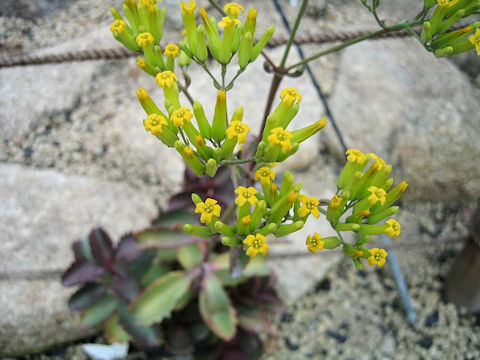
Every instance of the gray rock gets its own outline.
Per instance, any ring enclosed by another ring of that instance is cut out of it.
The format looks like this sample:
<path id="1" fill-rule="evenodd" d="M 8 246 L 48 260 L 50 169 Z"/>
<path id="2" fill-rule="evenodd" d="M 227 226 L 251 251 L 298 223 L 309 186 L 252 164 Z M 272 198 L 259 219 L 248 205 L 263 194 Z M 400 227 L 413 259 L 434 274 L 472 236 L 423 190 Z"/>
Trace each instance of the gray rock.
<path id="1" fill-rule="evenodd" d="M 0 356 L 19 356 L 35 352 L 40 352 L 54 345 L 72 341 L 92 334 L 92 329 L 81 329 L 78 324 L 78 315 L 71 314 L 66 303 L 73 290 L 63 288 L 59 278 L 28 280 L 22 279 L 0 280 L 0 326 L 2 330 L 0 338 Z"/>
<path id="2" fill-rule="evenodd" d="M 1 244 L 0 254 L 2 258 L 1 271 L 6 273 L 20 271 L 32 272 L 39 271 L 64 269 L 72 260 L 70 245 L 75 239 L 86 236 L 91 228 L 102 225 L 115 239 L 127 232 L 145 227 L 156 214 L 157 210 L 152 200 L 144 194 L 136 191 L 123 184 L 82 177 L 69 177 L 55 171 L 29 169 L 21 166 L 1 164 L 0 169 L 0 222 L 2 230 L 0 237 Z"/>
<path id="3" fill-rule="evenodd" d="M 362 43 L 345 50 L 342 55 L 338 81 L 331 99 L 331 104 L 334 114 L 348 146 L 367 152 L 374 152 L 393 165 L 395 178 L 405 180 L 411 185 L 405 196 L 410 199 L 453 200 L 467 200 L 480 195 L 480 187 L 476 180 L 480 174 L 480 165 L 472 160 L 480 156 L 480 144 L 477 138 L 480 133 L 479 113 L 480 105 L 467 78 L 449 60 L 437 59 L 422 49 L 415 39 L 393 40 L 381 40 Z M 327 139 L 333 152 L 339 152 L 339 146 L 331 132 Z"/>
<path id="4" fill-rule="evenodd" d="M 68 177 L 56 171 L 31 169 L 16 165 L 1 164 L 0 169 L 0 244 L 0 256 L 2 260 L 0 267 L 0 327 L 2 331 L 0 347 L 6 354 L 26 353 L 40 350 L 51 345 L 75 339 L 86 334 L 75 322 L 75 317 L 67 309 L 67 300 L 72 291 L 64 289 L 60 286 L 59 272 L 65 270 L 74 258 L 70 246 L 76 239 L 87 235 L 93 227 L 102 226 L 115 239 L 128 232 L 140 229 L 149 225 L 150 221 L 157 213 L 157 209 L 150 197 L 123 184 L 82 177 Z"/>

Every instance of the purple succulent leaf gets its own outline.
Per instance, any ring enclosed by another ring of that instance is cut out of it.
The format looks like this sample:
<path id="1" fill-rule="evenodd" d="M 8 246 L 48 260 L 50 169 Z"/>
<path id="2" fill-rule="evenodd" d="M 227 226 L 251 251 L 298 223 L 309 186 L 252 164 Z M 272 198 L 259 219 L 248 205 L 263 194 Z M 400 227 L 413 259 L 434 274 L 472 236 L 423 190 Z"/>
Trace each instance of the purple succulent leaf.
<path id="1" fill-rule="evenodd" d="M 100 299 L 105 293 L 107 289 L 104 285 L 93 283 L 87 283 L 73 294 L 70 298 L 68 303 L 70 311 L 77 311 L 82 310 L 92 305 Z"/>
<path id="2" fill-rule="evenodd" d="M 137 298 L 140 293 L 141 289 L 139 282 L 132 276 L 128 274 L 124 275 L 114 274 L 110 287 L 115 294 L 121 299 L 128 303 L 130 303 Z"/>
<path id="3" fill-rule="evenodd" d="M 72 249 L 74 253 L 75 259 L 75 260 L 80 261 L 90 261 L 94 262 L 92 251 L 90 247 L 89 241 L 87 237 L 85 237 L 81 239 L 76 241 L 72 244 Z"/>
<path id="4" fill-rule="evenodd" d="M 105 273 L 105 269 L 91 262 L 81 261 L 75 261 L 66 271 L 62 276 L 62 282 L 63 286 L 71 286 L 84 284 L 89 282 L 93 282 Z"/>
<path id="5" fill-rule="evenodd" d="M 119 243 L 115 252 L 115 262 L 125 262 L 129 263 L 136 260 L 142 256 L 143 252 L 138 245 L 137 239 L 133 235 L 129 234 L 122 237 Z"/>
<path id="6" fill-rule="evenodd" d="M 110 269 L 113 259 L 113 245 L 112 241 L 107 233 L 101 228 L 95 228 L 89 235 L 89 242 L 94 258 L 101 264 Z"/>

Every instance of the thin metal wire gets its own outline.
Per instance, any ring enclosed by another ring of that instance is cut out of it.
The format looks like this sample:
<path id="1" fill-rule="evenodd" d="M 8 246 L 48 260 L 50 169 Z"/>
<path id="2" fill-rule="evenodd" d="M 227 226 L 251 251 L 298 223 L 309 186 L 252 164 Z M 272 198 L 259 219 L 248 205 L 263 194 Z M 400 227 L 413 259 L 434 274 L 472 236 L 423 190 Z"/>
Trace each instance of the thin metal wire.
<path id="1" fill-rule="evenodd" d="M 136 53 L 121 47 L 106 49 L 96 49 L 73 52 L 69 52 L 61 54 L 36 55 L 0 56 L 0 68 L 4 67 L 23 66 L 51 64 L 70 62 L 101 60 L 110 60 L 123 59 L 140 55 Z M 352 40 L 357 37 L 371 33 L 373 31 L 365 30 L 354 32 L 325 32 L 314 34 L 299 35 L 295 40 L 295 44 L 299 45 L 306 44 L 318 44 Z M 289 38 L 278 36 L 270 40 L 266 47 L 273 48 L 286 44 Z M 400 31 L 396 32 L 388 33 L 373 39 L 388 38 L 399 38 L 406 37 L 411 35 L 405 31 Z"/>

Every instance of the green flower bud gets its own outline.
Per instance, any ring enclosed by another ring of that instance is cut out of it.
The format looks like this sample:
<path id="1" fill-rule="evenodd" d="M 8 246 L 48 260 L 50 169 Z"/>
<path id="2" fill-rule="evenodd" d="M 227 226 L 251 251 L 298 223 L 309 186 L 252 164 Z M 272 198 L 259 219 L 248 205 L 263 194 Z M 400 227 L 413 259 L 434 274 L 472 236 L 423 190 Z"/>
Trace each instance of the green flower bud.
<path id="1" fill-rule="evenodd" d="M 272 37 L 276 27 L 272 26 L 267 29 L 267 30 L 262 36 L 255 46 L 254 47 L 250 58 L 250 62 L 251 62 L 255 61 L 257 57 L 258 57 L 265 46 L 271 38 Z"/>
<path id="2" fill-rule="evenodd" d="M 196 205 L 201 202 L 203 202 L 199 195 L 195 193 L 192 193 L 191 197 L 193 202 L 194 202 L 195 206 Z"/>
<path id="3" fill-rule="evenodd" d="M 235 227 L 228 225 L 227 225 L 220 221 L 216 221 L 214 225 L 215 230 L 219 233 L 223 235 L 230 236 L 235 236 L 236 232 L 236 231 Z"/>
<path id="4" fill-rule="evenodd" d="M 181 50 L 178 59 L 178 64 L 180 67 L 189 66 L 192 62 L 193 60 L 189 57 L 186 54 L 183 50 Z"/>
<path id="5" fill-rule="evenodd" d="M 292 132 L 292 142 L 295 142 L 300 143 L 306 140 L 317 133 L 319 131 L 325 126 L 327 125 L 327 121 L 325 120 L 326 118 L 325 117 L 320 120 L 314 124 L 299 130 L 293 131 Z"/>
<path id="6" fill-rule="evenodd" d="M 212 137 L 212 130 L 210 124 L 206 118 L 202 105 L 197 101 L 196 101 L 193 106 L 193 110 L 195 118 L 196 118 L 199 129 L 202 136 L 207 139 Z"/>
<path id="7" fill-rule="evenodd" d="M 325 237 L 327 238 L 322 238 L 322 240 L 324 243 L 324 249 L 334 249 L 341 245 L 341 244 L 340 240 L 336 237 Z"/>
<path id="8" fill-rule="evenodd" d="M 356 230 L 360 229 L 360 225 L 355 223 L 338 223 L 335 225 L 335 229 L 338 231 L 356 231 Z"/>
<path id="9" fill-rule="evenodd" d="M 243 31 L 244 36 L 248 33 L 252 34 L 252 39 L 253 37 L 255 32 L 256 24 L 257 10 L 251 7 L 248 11 L 247 15 L 247 19 L 246 19 Z"/>
<path id="10" fill-rule="evenodd" d="M 398 206 L 394 206 L 381 211 L 376 213 L 375 215 L 371 215 L 367 217 L 368 219 L 368 223 L 371 224 L 376 224 L 388 217 L 392 216 L 398 212 L 399 208 Z"/>
<path id="11" fill-rule="evenodd" d="M 421 39 L 425 42 L 429 41 L 431 39 L 432 35 L 431 23 L 429 21 L 425 21 L 423 24 L 423 26 L 421 34 Z"/>
<path id="12" fill-rule="evenodd" d="M 451 16 L 444 21 L 439 26 L 437 30 L 437 34 L 441 34 L 445 32 L 447 30 L 465 15 L 465 9 L 461 9 L 457 11 Z"/>
<path id="13" fill-rule="evenodd" d="M 266 236 L 274 232 L 277 227 L 277 224 L 271 223 L 269 224 L 268 224 L 264 227 L 258 231 L 256 232 L 259 234 Z"/>
<path id="14" fill-rule="evenodd" d="M 138 34 L 140 32 L 139 29 L 138 17 L 136 14 L 136 10 L 135 8 L 135 13 L 127 4 L 123 3 L 122 8 L 126 18 L 127 18 L 130 25 L 134 34 Z"/>
<path id="15" fill-rule="evenodd" d="M 205 174 L 205 164 L 202 163 L 195 154 L 193 150 L 189 147 L 184 145 L 181 141 L 176 141 L 174 145 L 176 150 L 178 151 L 188 166 L 194 171 L 196 175 L 200 177 Z"/>
<path id="16" fill-rule="evenodd" d="M 124 21 L 123 17 L 122 16 L 115 8 L 111 7 L 110 6 L 110 11 L 112 15 L 115 20 L 120 20 Z"/>
<path id="17" fill-rule="evenodd" d="M 170 118 L 162 112 L 156 105 L 149 95 L 147 91 L 143 88 L 138 88 L 140 89 L 136 93 L 141 105 L 144 110 L 148 115 L 152 114 L 156 114 L 161 115 L 168 120 Z"/>
<path id="18" fill-rule="evenodd" d="M 292 148 L 288 153 L 284 153 L 283 151 L 280 152 L 276 160 L 279 162 L 283 162 L 284 160 L 293 155 L 297 152 L 299 148 L 299 144 L 297 143 L 292 143 Z"/>
<path id="19" fill-rule="evenodd" d="M 212 127 L 212 135 L 214 139 L 220 142 L 224 140 L 226 135 L 227 118 L 226 105 L 226 92 L 222 90 L 218 92 L 217 99 Z"/>
<path id="20" fill-rule="evenodd" d="M 216 174 L 218 168 L 217 163 L 214 159 L 210 158 L 211 159 L 208 159 L 206 166 L 206 174 L 211 177 L 214 177 Z"/>
<path id="21" fill-rule="evenodd" d="M 212 233 L 207 227 L 194 225 L 190 224 L 186 224 L 183 226 L 183 230 L 188 234 L 202 238 L 206 239 L 213 235 L 213 231 Z"/>
<path id="22" fill-rule="evenodd" d="M 250 58 L 252 50 L 253 50 L 253 38 L 252 34 L 249 32 L 243 36 L 239 46 L 238 57 L 238 63 L 241 69 L 246 68 L 246 67 L 249 63 Z"/>
<path id="23" fill-rule="evenodd" d="M 203 22 L 210 50 L 213 56 L 218 62 L 220 57 L 220 50 L 221 42 L 216 24 L 216 20 L 214 18 L 213 25 L 208 17 L 206 12 L 203 8 L 199 11 Z"/>
<path id="24" fill-rule="evenodd" d="M 238 247 L 240 244 L 240 240 L 234 237 L 231 237 L 226 236 L 222 237 L 222 241 L 221 239 L 223 245 L 231 247 Z"/>
<path id="25" fill-rule="evenodd" d="M 287 194 L 292 190 L 294 183 L 294 178 L 291 172 L 287 171 L 283 174 L 282 178 L 280 190 L 280 197 L 282 197 Z"/>
<path id="26" fill-rule="evenodd" d="M 249 231 L 252 232 L 256 230 L 260 225 L 264 215 L 267 211 L 267 205 L 265 200 L 260 200 L 257 204 L 251 215 Z"/>
<path id="27" fill-rule="evenodd" d="M 258 144 L 256 152 L 255 157 L 259 159 L 262 158 L 265 152 L 266 144 L 264 141 L 262 141 Z"/>
<path id="28" fill-rule="evenodd" d="M 238 24 L 235 30 L 234 39 L 233 37 L 232 51 L 231 49 L 232 54 L 238 53 L 237 52 L 239 48 L 240 42 L 243 32 L 243 24 L 241 23 L 239 24 Z"/>
<path id="29" fill-rule="evenodd" d="M 200 63 L 204 63 L 205 61 L 208 57 L 208 52 L 205 40 L 205 31 L 203 26 L 199 25 L 197 29 L 197 39 L 198 43 L 197 58 L 199 59 Z"/>
<path id="30" fill-rule="evenodd" d="M 196 33 L 197 28 L 194 11 L 197 4 L 192 4 L 192 6 L 186 4 L 181 2 L 180 4 L 181 8 L 181 13 L 182 19 L 185 29 L 187 33 L 187 36 L 191 51 L 197 56 L 197 31 Z"/>
<path id="31" fill-rule="evenodd" d="M 289 234 L 297 231 L 303 228 L 304 224 L 304 221 L 297 221 L 291 224 L 279 225 L 275 231 L 272 233 L 278 238 L 285 236 Z"/>
<path id="32" fill-rule="evenodd" d="M 178 46 L 179 44 L 180 49 L 190 58 L 194 57 L 193 56 L 193 53 L 190 47 L 187 43 L 183 41 L 179 41 Z"/>
<path id="33" fill-rule="evenodd" d="M 151 32 L 155 38 L 157 42 L 158 43 L 159 43 L 163 35 L 163 29 L 164 23 L 166 16 L 166 10 L 165 8 L 159 9 L 158 5 L 155 5 L 154 12 L 153 16 L 150 17 L 150 26 Z"/>
<path id="34" fill-rule="evenodd" d="M 237 137 L 232 137 L 234 138 L 227 138 L 224 142 L 221 148 L 222 150 L 222 159 L 229 159 L 232 155 L 235 147 L 237 143 Z"/>
<path id="35" fill-rule="evenodd" d="M 376 235 L 385 233 L 385 232 L 389 226 L 388 224 L 378 225 L 373 225 L 361 224 L 356 232 L 359 236 L 372 235 Z"/>

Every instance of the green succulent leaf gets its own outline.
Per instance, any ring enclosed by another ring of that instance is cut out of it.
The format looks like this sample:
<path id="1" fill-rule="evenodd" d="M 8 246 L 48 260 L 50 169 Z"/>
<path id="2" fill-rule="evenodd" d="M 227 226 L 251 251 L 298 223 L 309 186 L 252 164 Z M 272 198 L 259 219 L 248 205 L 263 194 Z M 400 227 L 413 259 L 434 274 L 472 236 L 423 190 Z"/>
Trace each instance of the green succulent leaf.
<path id="1" fill-rule="evenodd" d="M 175 247 L 180 242 L 184 241 L 189 236 L 178 230 L 171 229 L 163 226 L 157 226 L 159 227 L 150 228 L 142 231 L 136 234 L 135 235 L 139 242 L 143 248 L 158 248 L 162 249 Z"/>
<path id="2" fill-rule="evenodd" d="M 105 320 L 113 313 L 117 306 L 117 302 L 116 298 L 112 295 L 108 294 L 101 299 L 93 305 L 87 308 L 84 313 L 81 324 L 86 327 L 95 325 Z"/>
<path id="3" fill-rule="evenodd" d="M 122 303 L 118 308 L 118 318 L 119 324 L 128 334 L 132 336 L 133 340 L 137 343 L 143 346 L 148 347 L 161 345 L 162 341 L 161 340 L 156 326 L 142 326 L 132 315 L 129 311 L 126 305 Z"/>
<path id="4" fill-rule="evenodd" d="M 219 337 L 227 341 L 233 338 L 236 332 L 237 319 L 235 311 L 230 302 L 230 300 L 219 279 L 212 273 L 210 275 L 203 277 L 202 286 L 199 297 L 199 305 L 201 316 L 209 328 Z"/>
<path id="5" fill-rule="evenodd" d="M 183 267 L 187 270 L 189 270 L 193 268 L 201 265 L 203 261 L 203 255 L 201 250 L 199 244 L 194 243 L 186 246 L 184 246 L 178 249 L 177 256 L 178 260 Z"/>
<path id="6" fill-rule="evenodd" d="M 118 315 L 114 314 L 108 320 L 105 325 L 105 332 L 109 343 L 124 343 L 129 341 L 131 337 L 121 326 L 119 323 Z"/>
<path id="7" fill-rule="evenodd" d="M 168 317 L 179 301 L 188 290 L 191 282 L 190 276 L 186 273 L 182 271 L 171 272 L 151 284 L 139 297 L 132 305 L 130 309 L 132 314 L 140 325 L 148 325 L 161 321 L 166 317 Z"/>

